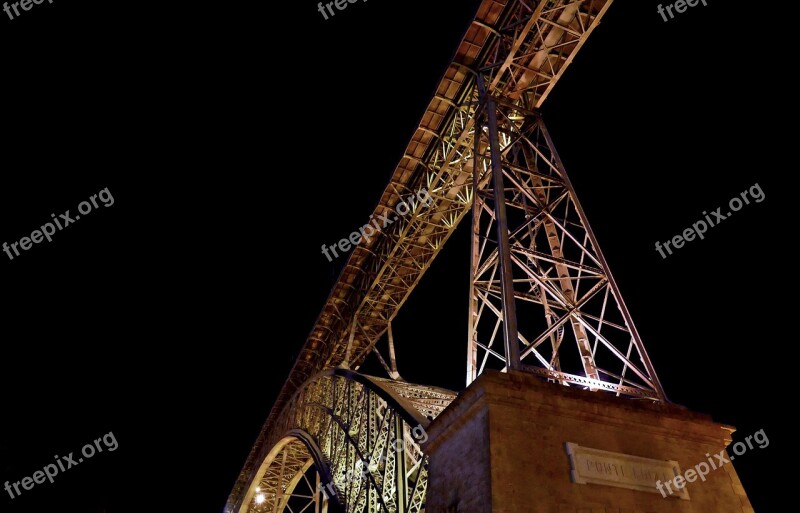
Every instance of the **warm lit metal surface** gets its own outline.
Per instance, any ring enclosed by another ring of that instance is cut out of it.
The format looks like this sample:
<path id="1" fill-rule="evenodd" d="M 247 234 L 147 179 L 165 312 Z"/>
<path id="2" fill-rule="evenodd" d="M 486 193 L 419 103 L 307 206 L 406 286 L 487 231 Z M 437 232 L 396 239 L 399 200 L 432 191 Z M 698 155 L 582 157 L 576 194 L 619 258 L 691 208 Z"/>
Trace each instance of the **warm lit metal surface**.
<path id="1" fill-rule="evenodd" d="M 522 368 L 561 384 L 614 392 L 618 395 L 655 400 L 666 400 L 647 354 L 541 117 L 511 104 L 489 100 L 484 103 L 487 115 L 479 115 L 478 170 L 475 179 L 478 184 L 473 213 L 471 305 L 469 320 L 467 378 L 468 384 L 486 369 Z M 497 137 L 489 155 L 489 140 Z M 497 232 L 505 236 L 498 243 Z"/>
<path id="2" fill-rule="evenodd" d="M 259 463 L 247 480 L 237 484 L 226 509 L 230 513 L 264 513 L 307 509 L 326 510 L 329 495 L 349 512 L 423 512 L 427 481 L 427 460 L 418 445 L 426 439 L 425 427 L 455 398 L 455 393 L 436 388 L 365 376 L 339 368 L 322 373 L 308 381 L 288 403 L 285 413 L 257 456 Z"/>
<path id="3" fill-rule="evenodd" d="M 324 306 L 251 453 L 228 503 L 237 504 L 248 482 L 285 431 L 293 397 L 306 380 L 324 369 L 341 366 L 357 369 L 389 329 L 390 323 L 448 238 L 476 201 L 484 206 L 490 188 L 485 169 L 481 170 L 477 199 L 473 183 L 473 152 L 483 153 L 489 141 L 475 141 L 476 112 L 486 101 L 478 95 L 476 77 L 482 77 L 502 116 L 510 115 L 509 105 L 534 115 L 609 6 L 612 0 L 547 0 L 536 3 L 511 0 L 484 0 L 443 77 L 374 212 L 374 218 L 393 216 L 398 201 L 427 188 L 434 202 L 427 207 L 419 206 L 387 227 L 386 231 L 355 248 Z M 545 262 L 560 278 L 534 286 L 532 276 L 526 284 L 530 291 L 516 290 L 517 301 L 543 293 L 560 298 L 560 308 L 548 302 L 549 322 L 541 337 L 534 340 L 520 338 L 522 360 L 533 358 L 541 368 L 530 370 L 560 382 L 653 399 L 663 399 L 663 393 L 648 363 L 633 361 L 645 354 L 593 239 L 591 251 L 578 257 L 579 267 L 553 245 L 528 247 L 525 254 L 513 249 L 514 259 L 528 261 L 518 269 L 539 265 L 538 271 L 546 273 Z M 606 278 L 603 294 L 612 295 L 625 320 L 620 326 L 606 321 L 603 314 L 557 316 L 577 306 L 567 297 L 579 278 L 587 282 L 586 273 L 599 271 Z M 559 367 L 557 357 L 542 355 L 543 342 L 551 344 L 565 322 L 569 322 L 578 344 L 583 376 Z M 505 188 L 518 187 L 518 196 L 533 195 L 527 208 L 550 206 L 552 197 L 539 198 L 542 186 L 532 178 L 524 183 L 506 183 Z M 600 374 L 593 353 L 599 343 L 626 367 Z M 624 325 L 631 343 L 618 354 L 618 343 L 604 344 L 607 331 Z M 473 297 L 489 306 L 493 284 L 473 281 Z M 470 339 L 469 380 L 480 372 L 479 346 Z M 549 215 L 535 228 L 552 240 L 561 235 Z M 484 254 L 473 248 L 473 265 L 491 266 L 491 251 Z M 473 318 L 480 306 L 473 301 L 471 334 L 480 334 L 479 319 Z M 388 351 L 392 369 L 381 356 L 390 376 L 398 377 L 392 350 Z M 507 136 L 512 126 L 503 120 L 499 139 Z M 491 355 L 491 340 L 479 341 Z M 560 186 L 571 192 L 564 173 Z M 535 159 L 516 156 L 526 166 Z M 524 169 L 521 173 L 536 176 L 536 169 Z M 512 244 L 519 239 L 512 226 Z M 563 172 L 556 166 L 546 172 Z"/>

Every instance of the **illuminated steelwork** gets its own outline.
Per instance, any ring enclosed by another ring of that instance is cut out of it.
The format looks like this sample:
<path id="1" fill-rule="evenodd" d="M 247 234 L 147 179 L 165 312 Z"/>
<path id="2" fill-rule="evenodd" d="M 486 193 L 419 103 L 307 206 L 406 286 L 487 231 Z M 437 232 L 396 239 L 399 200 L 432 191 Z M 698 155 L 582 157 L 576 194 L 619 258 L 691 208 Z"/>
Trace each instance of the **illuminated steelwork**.
<path id="1" fill-rule="evenodd" d="M 478 149 L 475 204 L 473 212 L 471 299 L 469 325 L 468 384 L 487 368 L 526 370 L 563 384 L 613 392 L 620 395 L 658 400 L 666 399 L 644 348 L 541 117 L 500 99 L 487 98 L 479 120 Z"/>
<path id="2" fill-rule="evenodd" d="M 436 388 L 365 376 L 342 368 L 321 373 L 307 382 L 292 399 L 278 429 L 270 433 L 262 433 L 254 448 L 259 465 L 234 493 L 243 499 L 240 505 L 229 505 L 229 511 L 258 513 L 313 510 L 317 513 L 326 511 L 329 499 L 334 500 L 349 512 L 423 512 L 427 482 L 427 460 L 418 445 L 427 438 L 425 428 L 455 397 L 455 393 Z"/>
<path id="3" fill-rule="evenodd" d="M 469 347 L 467 383 L 487 368 L 515 368 L 564 384 L 651 400 L 666 399 L 538 112 L 538 110 L 610 5 L 612 0 L 484 0 L 461 42 L 372 216 L 391 216 L 401 199 L 426 188 L 433 201 L 400 217 L 384 231 L 355 247 L 306 341 L 233 490 L 225 511 L 287 511 L 294 484 L 314 466 L 317 472 L 303 482 L 335 483 L 335 498 L 349 511 L 424 511 L 425 459 L 412 440 L 402 458 L 390 460 L 367 477 L 336 481 L 373 460 L 391 440 L 407 439 L 407 430 L 415 421 L 423 427 L 453 399 L 449 392 L 402 382 L 395 358 L 391 322 L 461 220 L 474 206 Z M 375 355 L 391 379 L 368 378 L 355 373 L 370 354 Z M 324 500 L 314 497 L 304 507 L 324 508 Z M 271 491 L 258 500 L 256 487 Z M 294 463 L 277 470 L 280 460 Z M 329 377 L 311 379 L 323 372 Z"/>

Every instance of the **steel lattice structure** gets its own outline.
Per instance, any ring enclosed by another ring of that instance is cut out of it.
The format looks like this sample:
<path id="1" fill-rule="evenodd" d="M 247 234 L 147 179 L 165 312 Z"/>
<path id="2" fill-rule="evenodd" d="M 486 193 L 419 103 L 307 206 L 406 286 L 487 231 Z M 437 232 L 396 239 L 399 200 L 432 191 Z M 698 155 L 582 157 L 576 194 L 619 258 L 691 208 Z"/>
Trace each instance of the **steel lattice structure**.
<path id="1" fill-rule="evenodd" d="M 424 511 L 425 458 L 407 431 L 416 424 L 423 427 L 449 404 L 455 393 L 402 382 L 395 359 L 391 322 L 466 213 L 472 209 L 472 269 L 467 384 L 488 368 L 525 370 L 562 384 L 655 401 L 667 400 L 538 111 L 557 82 L 611 4 L 611 0 L 484 0 L 480 5 L 372 216 L 376 219 L 391 215 L 401 200 L 425 188 L 433 200 L 426 208 L 419 205 L 374 237 L 356 246 L 325 304 L 253 448 L 227 503 L 226 512 L 326 510 L 325 496 L 296 492 L 298 486 L 333 486 L 330 496 L 348 511 Z M 391 379 L 368 378 L 355 372 L 369 354 L 375 354 Z M 386 454 L 386 443 L 398 443 L 408 448 L 399 457 Z M 360 477 L 342 480 L 342 473 L 357 472 Z M 383 466 L 375 466 L 374 457 L 383 453 Z M 389 365 L 381 354 L 380 345 L 388 349 Z"/>
<path id="2" fill-rule="evenodd" d="M 539 114 L 499 99 L 487 99 L 479 116 L 479 137 L 475 140 L 478 172 L 473 175 L 477 190 L 473 215 L 471 303 L 470 308 L 467 377 L 469 383 L 494 361 L 501 368 L 524 369 L 560 383 L 610 391 L 627 396 L 660 400 L 665 399 L 661 386 L 548 132 Z"/>
<path id="3" fill-rule="evenodd" d="M 425 426 L 455 398 L 455 394 L 445 390 L 364 376 L 349 370 L 337 369 L 321 373 L 307 382 L 290 401 L 282 422 L 258 457 L 260 464 L 242 501 L 245 510 L 255 513 L 313 510 L 317 513 L 327 510 L 328 497 L 334 498 L 349 512 L 388 512 L 404 511 L 417 513 L 423 511 L 427 481 L 427 461 L 418 444 L 426 439 Z"/>

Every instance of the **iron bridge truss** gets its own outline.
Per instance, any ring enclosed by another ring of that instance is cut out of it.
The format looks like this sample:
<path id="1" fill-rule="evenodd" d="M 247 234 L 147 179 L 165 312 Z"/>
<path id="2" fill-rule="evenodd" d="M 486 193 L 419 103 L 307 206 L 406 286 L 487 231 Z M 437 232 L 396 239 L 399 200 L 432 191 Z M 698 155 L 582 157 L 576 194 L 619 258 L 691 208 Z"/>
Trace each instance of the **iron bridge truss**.
<path id="1" fill-rule="evenodd" d="M 383 231 L 354 248 L 298 357 L 229 497 L 225 512 L 326 511 L 329 498 L 350 511 L 424 512 L 425 457 L 408 431 L 413 424 L 424 427 L 456 396 L 451 392 L 403 382 L 396 365 L 391 322 L 463 218 L 472 210 L 472 236 L 467 385 L 487 369 L 527 371 L 550 381 L 642 400 L 667 401 L 642 342 L 538 110 L 608 9 L 612 0 L 483 0 L 476 13 L 373 213 L 374 219 L 391 216 L 402 199 L 426 189 L 433 201 L 418 204 Z M 355 372 L 370 354 L 377 357 L 390 379 L 369 378 Z M 389 442 L 409 447 L 401 456 L 384 454 L 378 467 L 373 459 Z"/>

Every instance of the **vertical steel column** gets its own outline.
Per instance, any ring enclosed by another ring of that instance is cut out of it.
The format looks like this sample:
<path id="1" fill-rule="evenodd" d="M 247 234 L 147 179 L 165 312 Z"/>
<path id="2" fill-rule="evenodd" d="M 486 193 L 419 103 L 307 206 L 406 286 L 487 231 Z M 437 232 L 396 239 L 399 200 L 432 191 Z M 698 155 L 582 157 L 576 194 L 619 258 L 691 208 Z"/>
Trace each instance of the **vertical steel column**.
<path id="1" fill-rule="evenodd" d="M 520 356 L 512 271 L 508 225 L 506 212 L 505 193 L 499 141 L 499 136 L 496 105 L 491 95 L 487 94 L 482 77 L 478 77 L 477 81 L 481 100 L 487 115 L 489 134 L 489 142 L 496 216 L 499 268 L 501 279 L 502 309 L 503 315 L 503 329 L 506 363 L 506 368 L 510 370 L 520 370 Z"/>
<path id="2" fill-rule="evenodd" d="M 395 348 L 393 336 L 392 325 L 391 321 L 387 325 L 388 339 L 389 348 L 390 364 L 390 377 L 395 380 L 402 379 L 398 371 L 396 360 Z"/>
<path id="3" fill-rule="evenodd" d="M 466 381 L 467 386 L 476 379 L 478 370 L 477 363 L 477 335 L 478 313 L 481 302 L 476 294 L 475 282 L 480 264 L 480 217 L 482 213 L 482 208 L 479 199 L 479 189 L 480 175 L 483 168 L 479 161 L 480 149 L 480 135 L 482 131 L 481 121 L 482 115 L 480 106 L 476 108 L 473 141 L 473 157 L 471 161 L 473 173 L 472 180 L 473 184 L 472 193 L 471 240 L 470 267 L 469 292 L 467 372 Z"/>
<path id="4" fill-rule="evenodd" d="M 402 418 L 395 411 L 394 415 L 395 421 L 394 431 L 395 435 L 395 445 L 398 440 L 402 441 L 402 450 L 397 450 L 397 446 L 390 447 L 390 450 L 394 450 L 396 487 L 397 511 L 399 513 L 407 511 L 408 491 L 406 469 L 405 440 L 403 422 Z"/>

